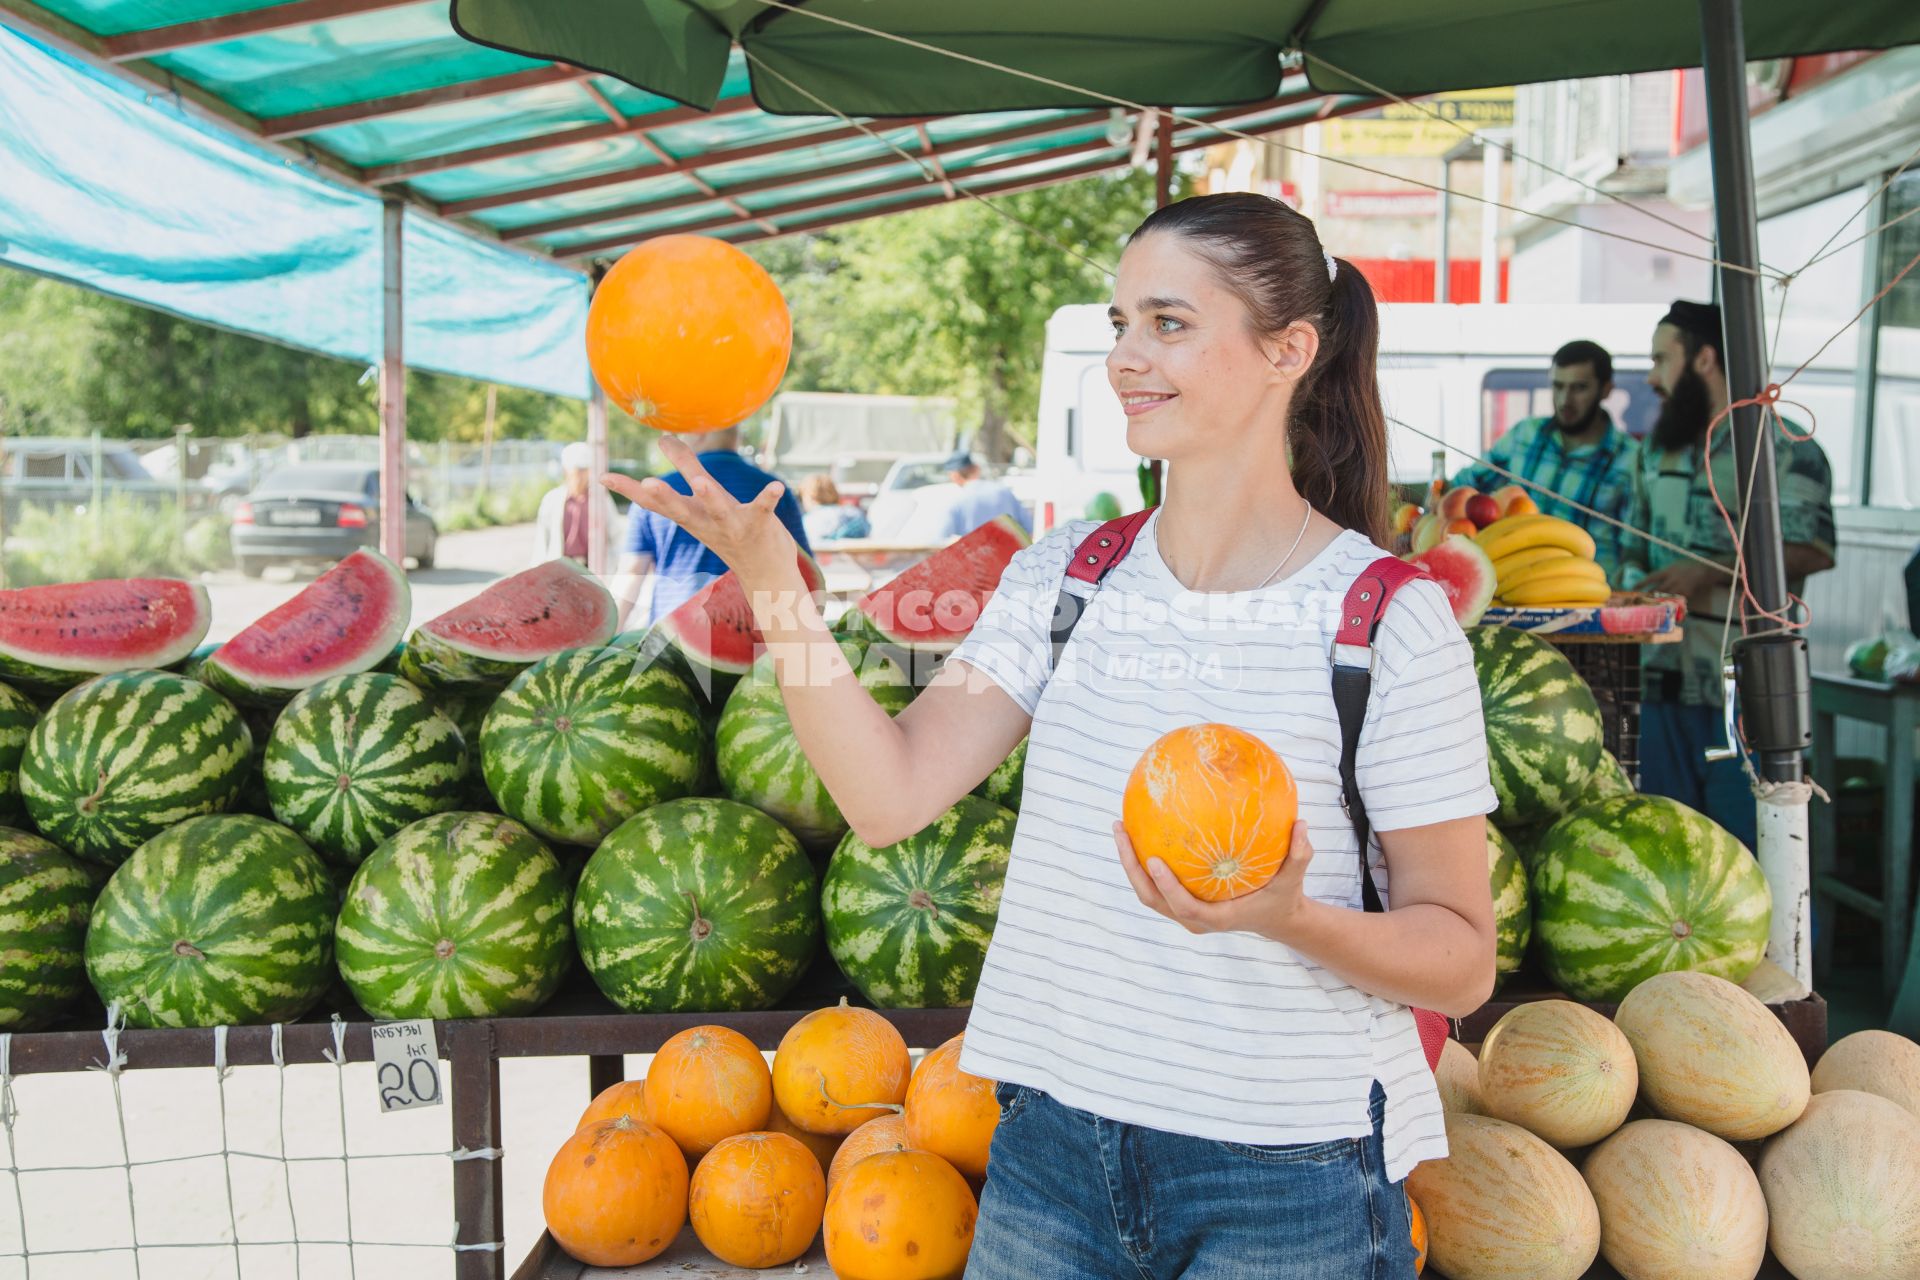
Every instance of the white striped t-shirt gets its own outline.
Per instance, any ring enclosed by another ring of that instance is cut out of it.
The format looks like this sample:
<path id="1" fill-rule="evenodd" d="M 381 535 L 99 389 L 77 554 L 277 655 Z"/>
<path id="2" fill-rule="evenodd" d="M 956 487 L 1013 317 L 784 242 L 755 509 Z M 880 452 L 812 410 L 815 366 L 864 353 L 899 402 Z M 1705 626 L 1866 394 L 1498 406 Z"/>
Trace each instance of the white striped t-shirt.
<path id="1" fill-rule="evenodd" d="M 1369 1133 L 1368 1098 L 1376 1079 L 1388 1094 L 1383 1145 L 1390 1179 L 1446 1151 L 1441 1105 L 1407 1007 L 1363 992 L 1281 944 L 1251 933 L 1192 934 L 1140 904 L 1123 872 L 1111 831 L 1131 769 L 1152 740 L 1178 725 L 1217 720 L 1261 736 L 1293 771 L 1314 851 L 1305 886 L 1315 899 L 1361 909 L 1355 834 L 1340 805 L 1339 729 L 1331 692 L 1330 657 L 1341 601 L 1355 576 L 1384 552 L 1347 530 L 1302 569 L 1264 591 L 1191 593 L 1169 571 L 1156 548 L 1156 514 L 1099 589 L 1049 677 L 1049 624 L 1069 554 L 1097 523 L 1076 521 L 1016 555 L 969 636 L 951 657 L 988 675 L 1033 717 L 1019 818 L 1003 898 L 965 1038 L 964 1071 L 1041 1090 L 1067 1105 L 1117 1121 L 1215 1139 L 1265 1145 L 1314 1143 Z M 1393 831 L 1493 810 L 1477 682 L 1468 646 L 1437 585 L 1419 581 L 1394 596 L 1375 644 L 1375 678 L 1357 757 L 1357 778 L 1375 829 Z M 1390 887 L 1376 838 L 1369 852 L 1383 899 Z"/>

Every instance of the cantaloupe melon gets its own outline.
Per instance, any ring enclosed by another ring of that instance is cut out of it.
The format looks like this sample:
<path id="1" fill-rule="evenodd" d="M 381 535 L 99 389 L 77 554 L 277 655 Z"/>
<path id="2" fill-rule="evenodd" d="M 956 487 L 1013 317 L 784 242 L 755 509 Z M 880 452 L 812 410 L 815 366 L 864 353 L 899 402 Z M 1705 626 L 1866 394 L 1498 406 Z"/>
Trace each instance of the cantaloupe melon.
<path id="1" fill-rule="evenodd" d="M 1758 1179 L 1744 1157 L 1731 1144 L 1692 1126 L 1665 1120 L 1639 1120 L 1626 1125 L 1589 1154 L 1582 1169 L 1601 1216 L 1601 1255 L 1627 1280 L 1753 1280 L 1762 1263 L 1767 1245 L 1768 1212 Z"/>
<path id="2" fill-rule="evenodd" d="M 1435 1079 L 1444 1109 L 1447 1113 L 1484 1114 L 1485 1110 L 1479 1089 L 1477 1064 L 1473 1052 L 1458 1041 L 1450 1038 L 1444 1042 L 1440 1058 L 1436 1066 Z"/>
<path id="3" fill-rule="evenodd" d="M 1889 1099 L 1920 1119 L 1920 1044 L 1885 1030 L 1865 1030 L 1853 1033 L 1830 1046 L 1817 1063 L 1811 1075 L 1812 1091 L 1817 1094 L 1842 1089 L 1862 1091 Z"/>
<path id="4" fill-rule="evenodd" d="M 1770 1140 L 1760 1162 L 1759 1178 L 1771 1215 L 1769 1240 L 1776 1257 L 1800 1280 L 1876 1280 L 1920 1276 L 1920 1121 L 1887 1099 L 1858 1091 L 1836 1090 L 1817 1094 L 1793 1126 Z"/>
<path id="5" fill-rule="evenodd" d="M 1559 1152 L 1517 1125 L 1481 1115 L 1447 1114 L 1448 1158 L 1420 1163 L 1408 1178 L 1408 1192 L 1422 1207 L 1429 1230 L 1430 1267 L 1452 1280 L 1578 1280 L 1592 1264 L 1599 1248 L 1600 1218 L 1593 1197 L 1576 1169 Z"/>
<path id="6" fill-rule="evenodd" d="M 1672 972 L 1650 978 L 1631 991 L 1619 1006 L 1615 1021 L 1632 1046 L 1638 1062 L 1643 1094 L 1663 1117 L 1695 1125 L 1731 1142 L 1761 1138 L 1782 1130 L 1801 1115 L 1811 1094 L 1810 1075 L 1801 1051 L 1776 1016 L 1755 997 L 1726 979 L 1693 972 Z"/>
<path id="7" fill-rule="evenodd" d="M 1636 1097 L 1639 1077 L 1633 1050 L 1622 1032 L 1604 1016 L 1572 1001 L 1551 1000 L 1519 1004 L 1502 1017 L 1487 1034 L 1478 1059 L 1478 1080 L 1485 1113 L 1519 1125 L 1561 1150 L 1592 1145 L 1620 1128 Z"/>

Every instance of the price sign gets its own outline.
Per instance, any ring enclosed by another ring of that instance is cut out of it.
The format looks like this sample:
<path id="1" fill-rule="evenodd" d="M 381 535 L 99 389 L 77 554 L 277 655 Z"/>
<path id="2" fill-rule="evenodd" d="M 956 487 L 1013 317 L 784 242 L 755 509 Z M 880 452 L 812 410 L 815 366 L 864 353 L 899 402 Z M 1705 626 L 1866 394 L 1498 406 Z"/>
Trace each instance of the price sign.
<path id="1" fill-rule="evenodd" d="M 431 1019 L 376 1023 L 371 1029 L 378 1095 L 382 1112 L 442 1104 L 443 1100 L 440 1076 L 441 1066 Z"/>

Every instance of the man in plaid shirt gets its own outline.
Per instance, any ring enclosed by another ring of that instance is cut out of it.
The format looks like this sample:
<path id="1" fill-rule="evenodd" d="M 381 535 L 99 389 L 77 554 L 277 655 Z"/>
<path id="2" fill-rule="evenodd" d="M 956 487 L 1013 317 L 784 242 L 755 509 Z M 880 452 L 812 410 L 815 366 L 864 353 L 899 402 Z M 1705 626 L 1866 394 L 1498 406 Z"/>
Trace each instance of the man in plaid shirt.
<path id="1" fill-rule="evenodd" d="M 1588 513 L 1594 510 L 1621 522 L 1629 521 L 1640 445 L 1613 421 L 1602 405 L 1613 390 L 1611 354 L 1594 342 L 1579 339 L 1562 347 L 1553 356 L 1552 383 L 1554 415 L 1517 422 L 1487 451 L 1490 462 L 1540 487 L 1527 490 L 1541 511 L 1581 524 L 1594 538 L 1597 558 L 1611 582 L 1618 586 L 1628 531 Z M 1477 463 L 1462 470 L 1452 483 L 1489 493 L 1515 482 L 1494 468 Z"/>

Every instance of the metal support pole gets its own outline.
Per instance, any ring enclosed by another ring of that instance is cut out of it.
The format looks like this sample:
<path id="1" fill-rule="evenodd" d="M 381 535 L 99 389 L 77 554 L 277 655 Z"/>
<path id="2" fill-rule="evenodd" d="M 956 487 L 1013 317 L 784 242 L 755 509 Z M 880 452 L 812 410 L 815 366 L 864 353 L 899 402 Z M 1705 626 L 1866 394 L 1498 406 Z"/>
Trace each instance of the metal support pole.
<path id="1" fill-rule="evenodd" d="M 1175 158 L 1174 141 L 1174 120 L 1170 113 L 1163 111 L 1157 114 L 1158 132 L 1155 150 L 1156 160 L 1156 208 L 1165 207 L 1170 201 Z"/>
<path id="2" fill-rule="evenodd" d="M 1483 181 L 1483 214 L 1481 232 L 1479 300 L 1483 305 L 1499 302 L 1500 256 L 1500 203 L 1502 198 L 1504 147 L 1489 139 L 1482 149 Z"/>
<path id="3" fill-rule="evenodd" d="M 499 1062 L 494 1043 L 495 1024 L 487 1019 L 458 1025 L 448 1053 L 451 1061 L 449 1097 L 454 1147 L 470 1152 L 497 1151 L 500 1146 L 501 1116 Z M 456 1246 L 466 1246 L 456 1253 L 456 1280 L 505 1280 L 506 1264 L 503 1246 L 504 1236 L 502 1162 L 496 1157 L 463 1159 L 453 1165 L 454 1210 L 456 1221 Z"/>
<path id="4" fill-rule="evenodd" d="M 383 318 L 383 345 L 379 379 L 381 483 L 381 522 L 379 543 L 382 551 L 398 565 L 404 559 L 407 485 L 405 451 L 405 367 L 402 335 L 403 313 L 403 250 L 404 202 L 392 195 L 384 200 L 382 220 Z"/>
<path id="5" fill-rule="evenodd" d="M 1443 159 L 1442 184 L 1438 197 L 1438 244 L 1435 259 L 1435 275 L 1434 302 L 1441 304 L 1450 302 L 1450 225 L 1451 221 L 1449 195 L 1454 160 L 1449 156 Z"/>
<path id="6" fill-rule="evenodd" d="M 590 393 L 587 408 L 587 441 L 592 456 L 588 513 L 588 567 L 593 576 L 604 579 L 614 567 L 607 563 L 606 503 L 601 484 L 608 471 L 610 462 L 608 437 L 609 411 L 607 398 L 597 378 L 590 371 L 588 377 Z M 593 267 L 590 285 L 590 297 L 599 286 L 607 270 L 603 264 Z"/>
<path id="7" fill-rule="evenodd" d="M 1722 347 L 1730 399 L 1736 402 L 1756 396 L 1767 380 L 1759 255 L 1740 0 L 1699 0 L 1718 254 L 1729 265 L 1717 268 L 1724 330 Z M 1810 684 L 1805 640 L 1797 636 L 1777 635 L 1740 643 L 1737 653 L 1740 716 L 1762 780 L 1795 785 L 1804 781 L 1803 753 L 1811 741 Z M 1768 958 L 1810 986 L 1808 798 L 1797 788 L 1761 802 L 1758 857 L 1772 889 L 1773 913 Z M 1731 414 L 1740 508 L 1745 514 L 1744 565 L 1758 609 L 1779 614 L 1788 604 L 1773 441 L 1759 408 L 1750 406 Z M 1744 632 L 1774 629 L 1736 600 Z"/>

